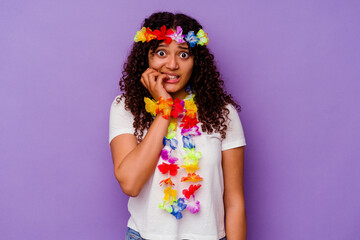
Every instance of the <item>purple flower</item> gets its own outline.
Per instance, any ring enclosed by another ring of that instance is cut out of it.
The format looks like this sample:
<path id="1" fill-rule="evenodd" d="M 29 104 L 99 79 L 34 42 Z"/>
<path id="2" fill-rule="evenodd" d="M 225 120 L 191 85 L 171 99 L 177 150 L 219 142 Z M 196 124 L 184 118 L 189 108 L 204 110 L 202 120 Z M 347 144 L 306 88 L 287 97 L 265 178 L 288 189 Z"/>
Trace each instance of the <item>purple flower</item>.
<path id="1" fill-rule="evenodd" d="M 187 200 L 187 210 L 188 210 L 193 214 L 199 212 L 200 208 L 200 202 L 196 200 L 195 199 L 193 196 L 193 200 Z"/>

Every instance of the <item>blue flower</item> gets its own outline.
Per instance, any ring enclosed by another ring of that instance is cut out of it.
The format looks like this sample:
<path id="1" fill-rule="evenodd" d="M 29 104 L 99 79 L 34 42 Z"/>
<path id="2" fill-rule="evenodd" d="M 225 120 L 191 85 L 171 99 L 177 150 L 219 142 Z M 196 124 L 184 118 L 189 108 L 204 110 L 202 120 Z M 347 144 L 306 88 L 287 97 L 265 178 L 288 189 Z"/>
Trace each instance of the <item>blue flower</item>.
<path id="1" fill-rule="evenodd" d="M 169 146 L 174 150 L 176 149 L 178 142 L 175 138 L 169 139 L 165 137 L 163 139 L 163 145 L 165 146 Z"/>
<path id="2" fill-rule="evenodd" d="M 195 143 L 194 145 L 192 138 L 191 140 L 191 136 L 183 136 L 183 146 L 184 148 L 188 148 L 190 149 L 195 148 Z"/>
<path id="3" fill-rule="evenodd" d="M 185 38 L 185 39 L 188 43 L 189 41 L 190 47 L 194 47 L 197 43 L 199 39 L 198 38 L 194 33 L 194 31 L 189 31 Z"/>
<path id="4" fill-rule="evenodd" d="M 186 206 L 184 198 L 179 198 L 172 206 L 171 204 L 172 210 L 171 214 L 175 216 L 177 220 L 182 218 L 182 215 L 181 211 L 183 211 L 185 209 L 187 205 Z"/>

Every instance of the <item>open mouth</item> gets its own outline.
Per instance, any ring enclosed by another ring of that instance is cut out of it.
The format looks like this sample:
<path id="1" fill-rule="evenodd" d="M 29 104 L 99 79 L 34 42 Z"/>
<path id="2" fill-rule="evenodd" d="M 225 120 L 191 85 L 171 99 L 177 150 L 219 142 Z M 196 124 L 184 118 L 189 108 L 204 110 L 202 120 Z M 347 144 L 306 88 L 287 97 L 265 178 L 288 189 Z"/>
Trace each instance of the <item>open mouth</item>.
<path id="1" fill-rule="evenodd" d="M 164 82 L 169 83 L 175 83 L 179 81 L 180 77 L 181 76 L 169 74 L 164 73 L 168 76 L 168 79 L 164 79 Z"/>

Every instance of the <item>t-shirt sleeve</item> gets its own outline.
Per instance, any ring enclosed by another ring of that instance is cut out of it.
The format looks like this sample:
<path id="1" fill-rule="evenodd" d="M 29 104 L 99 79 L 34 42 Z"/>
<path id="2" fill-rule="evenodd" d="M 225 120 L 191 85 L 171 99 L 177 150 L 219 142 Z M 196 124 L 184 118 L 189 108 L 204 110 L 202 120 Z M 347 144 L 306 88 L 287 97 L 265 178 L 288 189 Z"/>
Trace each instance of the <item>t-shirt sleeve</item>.
<path id="1" fill-rule="evenodd" d="M 222 151 L 227 150 L 233 148 L 244 146 L 246 145 L 244 133 L 240 118 L 238 113 L 236 109 L 232 104 L 228 104 L 227 107 L 228 108 L 230 112 L 228 116 L 230 120 L 227 120 L 227 125 L 228 127 L 226 131 L 226 138 L 222 140 Z"/>
<path id="2" fill-rule="evenodd" d="M 134 134 L 134 128 L 133 126 L 134 118 L 131 112 L 126 110 L 125 107 L 125 98 L 122 98 L 120 102 L 118 103 L 116 99 L 121 96 L 116 96 L 111 105 L 110 111 L 109 128 L 109 145 L 112 140 L 112 139 L 121 134 L 127 133 Z"/>

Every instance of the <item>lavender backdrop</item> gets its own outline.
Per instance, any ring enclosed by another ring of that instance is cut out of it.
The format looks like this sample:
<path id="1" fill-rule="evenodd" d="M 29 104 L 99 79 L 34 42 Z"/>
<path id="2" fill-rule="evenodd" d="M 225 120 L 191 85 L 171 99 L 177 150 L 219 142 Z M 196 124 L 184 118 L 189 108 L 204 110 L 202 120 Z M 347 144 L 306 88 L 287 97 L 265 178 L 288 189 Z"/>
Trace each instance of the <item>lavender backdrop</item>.
<path id="1" fill-rule="evenodd" d="M 246 137 L 245 189 L 248 224 L 248 240 L 360 239 L 359 127 L 360 117 L 359 105 L 360 41 L 359 20 L 360 2 L 355 0 L 237 1 L 117 1 L 113 0 L 101 1 L 56 1 L 35 0 L 31 1 L 0 1 L 0 111 L 0 239 L 124 239 L 128 216 L 127 207 L 127 196 L 123 194 L 114 176 L 108 140 L 108 123 L 111 100 L 119 93 L 118 86 L 122 65 L 129 51 L 133 37 L 145 17 L 158 10 L 181 11 L 198 19 L 210 36 L 209 47 L 215 55 L 218 66 L 229 90 L 243 107 L 240 114 Z"/>

